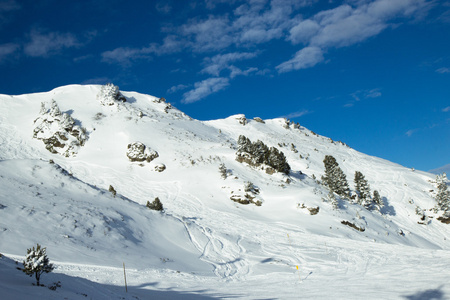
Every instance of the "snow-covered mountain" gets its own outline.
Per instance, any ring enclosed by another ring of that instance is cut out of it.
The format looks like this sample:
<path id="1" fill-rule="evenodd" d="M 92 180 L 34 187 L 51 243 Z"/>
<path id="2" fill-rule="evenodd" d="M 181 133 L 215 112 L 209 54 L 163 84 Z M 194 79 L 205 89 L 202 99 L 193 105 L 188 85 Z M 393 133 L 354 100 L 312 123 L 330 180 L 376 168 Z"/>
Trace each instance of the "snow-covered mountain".
<path id="1" fill-rule="evenodd" d="M 382 159 L 366 155 L 284 119 L 264 120 L 237 115 L 225 119 L 202 122 L 191 118 L 160 98 L 133 92 L 120 92 L 112 86 L 70 85 L 44 93 L 15 96 L 0 95 L 0 254 L 0 291 L 3 299 L 177 299 L 243 298 L 248 299 L 405 299 L 449 298 L 450 225 L 438 221 L 439 212 L 435 212 L 433 174 L 409 169 Z M 324 155 L 333 155 L 344 172 L 352 190 L 355 171 L 362 172 L 372 188 L 380 193 L 384 206 L 380 211 L 367 209 L 351 201 L 340 199 L 338 210 L 327 200 L 328 190 L 321 183 Z M 289 173 L 276 172 L 267 165 L 253 166 L 237 158 L 238 140 L 242 134 L 253 142 L 259 140 L 283 153 L 290 167 Z M 27 248 L 42 244 L 57 269 L 42 276 L 41 283 L 56 290 L 30 285 L 35 281 L 16 269 L 14 260 L 23 261 Z M 162 201 L 164 212 L 151 210 L 145 205 L 157 198 Z M 128 291 L 124 287 L 124 263 L 126 267 Z"/>

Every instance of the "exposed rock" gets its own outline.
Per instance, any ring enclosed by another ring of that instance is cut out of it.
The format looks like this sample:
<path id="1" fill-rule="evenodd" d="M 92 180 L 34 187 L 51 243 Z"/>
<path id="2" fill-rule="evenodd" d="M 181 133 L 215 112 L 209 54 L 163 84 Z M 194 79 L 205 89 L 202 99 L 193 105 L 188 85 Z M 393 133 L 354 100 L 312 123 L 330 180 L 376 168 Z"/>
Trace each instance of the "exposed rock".
<path id="1" fill-rule="evenodd" d="M 67 157 L 76 155 L 80 147 L 84 145 L 88 138 L 86 130 L 78 125 L 74 125 L 77 123 L 69 114 L 61 112 L 55 100 L 53 99 L 49 109 L 46 107 L 45 103 L 41 103 L 40 115 L 34 122 L 33 137 L 43 141 L 47 150 L 54 154 L 60 154 Z"/>
<path id="2" fill-rule="evenodd" d="M 254 121 L 265 124 L 265 121 L 263 120 L 259 117 L 255 117 L 254 120 Z"/>
<path id="3" fill-rule="evenodd" d="M 139 142 L 133 142 L 135 143 L 128 144 L 128 149 L 126 154 L 130 161 L 135 162 L 141 162 L 145 161 L 150 162 L 160 156 L 157 152 L 146 147 L 143 143 Z"/>
<path id="4" fill-rule="evenodd" d="M 244 125 L 244 127 L 247 123 L 248 125 L 248 122 L 245 116 L 246 115 L 240 115 L 236 117 L 236 120 L 238 120 L 240 124 Z"/>
<path id="5" fill-rule="evenodd" d="M 149 209 L 159 211 L 163 211 L 163 206 L 159 198 L 157 196 L 154 201 L 150 203 L 148 200 L 146 205 Z"/>
<path id="6" fill-rule="evenodd" d="M 342 222 L 341 220 L 341 224 L 346 225 L 355 229 L 361 232 L 364 232 L 365 230 L 365 228 L 361 227 L 359 227 L 353 223 L 352 223 L 348 221 L 343 220 Z"/>
<path id="7" fill-rule="evenodd" d="M 166 168 L 167 167 L 163 164 L 157 164 L 154 169 L 156 170 L 154 171 L 163 172 Z"/>

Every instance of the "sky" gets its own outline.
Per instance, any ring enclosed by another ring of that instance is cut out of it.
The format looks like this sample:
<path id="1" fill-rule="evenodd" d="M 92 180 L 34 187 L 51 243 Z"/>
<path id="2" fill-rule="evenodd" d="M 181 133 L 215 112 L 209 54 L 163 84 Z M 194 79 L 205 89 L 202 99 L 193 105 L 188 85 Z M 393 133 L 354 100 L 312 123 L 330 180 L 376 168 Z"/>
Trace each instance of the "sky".
<path id="1" fill-rule="evenodd" d="M 109 0 L 77 1 L 45 0 L 0 0 L 0 93 L 13 95 L 48 91 L 67 84 L 98 84 L 113 83 L 125 91 L 133 91 L 165 98 L 176 107 L 195 119 L 208 120 L 223 118 L 236 114 L 245 114 L 247 118 L 260 117 L 264 119 L 285 117 L 319 134 L 344 142 L 356 150 L 392 161 L 404 166 L 426 171 L 450 164 L 450 0 L 255 0 L 139 1 Z"/>

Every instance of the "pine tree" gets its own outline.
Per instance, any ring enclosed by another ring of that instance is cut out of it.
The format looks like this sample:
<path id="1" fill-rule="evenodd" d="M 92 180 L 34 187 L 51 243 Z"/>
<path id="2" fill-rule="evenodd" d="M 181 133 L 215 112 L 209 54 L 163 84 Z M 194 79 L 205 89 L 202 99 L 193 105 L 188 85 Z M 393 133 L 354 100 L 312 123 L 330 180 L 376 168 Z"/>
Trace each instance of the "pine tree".
<path id="1" fill-rule="evenodd" d="M 437 202 L 437 208 L 440 210 L 444 211 L 445 214 L 450 214 L 450 191 L 448 190 L 446 173 L 441 174 L 443 175 L 437 175 L 436 177 L 436 181 L 437 193 L 435 197 L 435 198 Z"/>
<path id="2" fill-rule="evenodd" d="M 219 169 L 219 173 L 220 173 L 222 178 L 225 179 L 228 177 L 228 171 L 225 165 L 226 164 L 221 163 L 223 164 L 220 164 Z"/>
<path id="3" fill-rule="evenodd" d="M 374 190 L 373 195 L 373 203 L 374 203 L 377 210 L 379 211 L 383 208 L 384 204 L 382 200 L 378 191 L 376 190 Z"/>
<path id="4" fill-rule="evenodd" d="M 334 193 L 330 190 L 328 195 L 327 196 L 327 202 L 330 202 L 334 209 L 339 209 L 339 203 Z"/>
<path id="5" fill-rule="evenodd" d="M 355 187 L 358 199 L 357 198 L 357 203 L 364 206 L 364 207 L 369 208 L 372 202 L 370 194 L 370 187 L 367 180 L 366 180 L 364 175 L 360 172 L 356 170 L 354 179 Z"/>
<path id="6" fill-rule="evenodd" d="M 333 192 L 340 196 L 348 198 L 350 190 L 348 184 L 346 177 L 339 165 L 334 157 L 330 155 L 326 155 L 324 160 L 325 172 L 324 176 L 322 176 L 322 180 L 327 187 Z"/>
<path id="7" fill-rule="evenodd" d="M 27 255 L 23 263 L 24 268 L 21 270 L 31 277 L 34 273 L 36 280 L 36 285 L 39 286 L 40 284 L 40 277 L 43 272 L 47 273 L 51 272 L 54 268 L 53 264 L 50 263 L 48 258 L 46 254 L 46 248 L 42 248 L 38 243 L 35 250 L 34 247 L 27 250 Z"/>

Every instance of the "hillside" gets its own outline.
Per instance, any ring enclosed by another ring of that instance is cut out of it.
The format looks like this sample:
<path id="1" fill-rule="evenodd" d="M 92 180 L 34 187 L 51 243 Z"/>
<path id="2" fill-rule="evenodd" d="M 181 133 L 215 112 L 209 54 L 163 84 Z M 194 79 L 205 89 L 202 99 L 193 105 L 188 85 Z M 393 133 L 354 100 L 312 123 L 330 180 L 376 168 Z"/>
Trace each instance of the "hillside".
<path id="1" fill-rule="evenodd" d="M 436 221 L 433 174 L 409 169 L 382 159 L 366 155 L 284 119 L 260 120 L 237 115 L 225 119 L 202 122 L 191 118 L 159 98 L 132 92 L 119 92 L 99 86 L 71 86 L 59 87 L 49 92 L 16 96 L 0 95 L 0 254 L 0 289 L 7 299 L 35 299 L 37 290 L 41 298 L 98 299 L 174 299 L 244 298 L 249 299 L 295 299 L 300 297 L 319 299 L 387 299 L 424 299 L 428 296 L 450 297 L 449 274 L 445 262 L 450 260 L 449 225 Z M 324 155 L 333 155 L 344 172 L 352 190 L 355 170 L 362 172 L 373 190 L 379 191 L 385 205 L 379 212 L 341 199 L 337 210 L 327 201 L 328 190 L 319 182 L 324 172 Z M 258 140 L 283 152 L 290 167 L 288 174 L 271 171 L 267 166 L 253 167 L 236 159 L 240 134 L 254 142 Z M 42 276 L 42 283 L 49 285 L 60 280 L 61 286 L 56 291 L 32 286 L 33 280 L 15 269 L 13 260 L 23 260 L 26 250 L 37 243 L 44 245 L 57 270 Z M 164 206 L 163 212 L 147 209 L 146 204 L 158 197 Z M 124 292 L 123 263 L 127 266 L 128 293 Z M 229 175 L 224 179 L 218 169 L 223 163 Z M 251 199 L 251 203 L 245 205 L 231 200 Z M 140 154 L 136 142 L 142 143 L 146 150 Z M 249 181 L 255 188 L 252 192 L 245 191 Z M 350 223 L 363 231 L 344 225 L 343 221 Z M 313 216 L 307 208 L 320 210 Z"/>

